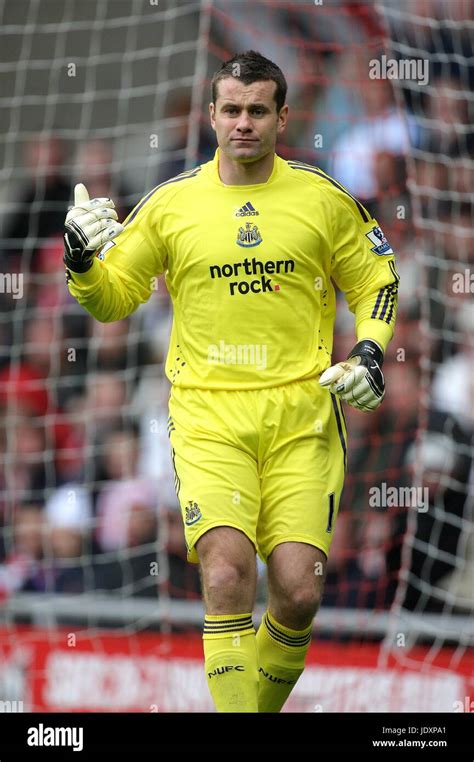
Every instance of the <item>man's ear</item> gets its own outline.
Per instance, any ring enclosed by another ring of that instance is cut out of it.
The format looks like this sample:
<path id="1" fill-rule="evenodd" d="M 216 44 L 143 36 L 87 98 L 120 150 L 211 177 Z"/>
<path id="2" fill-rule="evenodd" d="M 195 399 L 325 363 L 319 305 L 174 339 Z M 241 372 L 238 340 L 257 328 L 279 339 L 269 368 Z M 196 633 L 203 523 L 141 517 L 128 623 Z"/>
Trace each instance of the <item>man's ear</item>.
<path id="1" fill-rule="evenodd" d="M 209 109 L 210 121 L 212 129 L 215 131 L 215 105 L 212 101 L 209 104 Z"/>
<path id="2" fill-rule="evenodd" d="M 288 118 L 288 111 L 289 109 L 287 104 L 285 104 L 280 111 L 278 116 L 278 120 L 277 133 L 281 133 L 285 130 Z"/>

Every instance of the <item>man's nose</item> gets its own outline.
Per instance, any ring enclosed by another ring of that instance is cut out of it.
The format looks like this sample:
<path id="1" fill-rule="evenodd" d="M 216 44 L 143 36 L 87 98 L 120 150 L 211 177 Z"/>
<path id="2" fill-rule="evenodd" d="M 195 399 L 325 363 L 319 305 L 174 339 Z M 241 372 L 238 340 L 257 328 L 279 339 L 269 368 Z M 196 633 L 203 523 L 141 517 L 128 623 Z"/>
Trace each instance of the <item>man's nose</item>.
<path id="1" fill-rule="evenodd" d="M 247 112 L 243 111 L 242 112 L 239 118 L 237 127 L 237 131 L 242 132 L 248 132 L 252 130 L 252 126 L 250 118 Z"/>

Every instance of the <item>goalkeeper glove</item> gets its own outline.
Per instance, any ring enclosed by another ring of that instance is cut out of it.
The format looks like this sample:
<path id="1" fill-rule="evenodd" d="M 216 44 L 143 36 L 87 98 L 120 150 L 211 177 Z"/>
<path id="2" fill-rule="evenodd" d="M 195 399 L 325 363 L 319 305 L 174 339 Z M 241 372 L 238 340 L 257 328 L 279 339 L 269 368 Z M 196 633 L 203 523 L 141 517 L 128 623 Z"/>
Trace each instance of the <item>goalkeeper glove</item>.
<path id="1" fill-rule="evenodd" d="M 336 394 L 350 405 L 361 410 L 368 411 L 376 409 L 381 403 L 385 394 L 385 387 L 384 378 L 381 368 L 383 361 L 383 352 L 381 348 L 374 340 L 365 339 L 356 344 L 349 355 L 346 361 L 338 363 L 324 371 L 319 380 L 321 386 L 328 387 L 331 392 Z"/>
<path id="2" fill-rule="evenodd" d="M 109 198 L 98 198 L 90 200 L 87 190 L 83 184 L 75 185 L 74 206 L 70 208 L 66 217 L 64 229 L 64 241 L 65 251 L 63 259 L 64 263 L 69 270 L 82 274 L 91 268 L 96 251 L 107 242 L 112 240 L 123 230 L 123 226 L 118 223 L 113 201 Z"/>

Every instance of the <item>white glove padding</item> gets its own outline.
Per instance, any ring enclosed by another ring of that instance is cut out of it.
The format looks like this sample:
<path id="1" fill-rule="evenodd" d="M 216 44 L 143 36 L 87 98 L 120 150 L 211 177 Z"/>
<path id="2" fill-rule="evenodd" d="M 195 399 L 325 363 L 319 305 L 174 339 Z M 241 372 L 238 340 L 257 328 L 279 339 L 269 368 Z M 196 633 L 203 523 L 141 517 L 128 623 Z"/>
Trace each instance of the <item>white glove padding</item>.
<path id="1" fill-rule="evenodd" d="M 75 272 L 85 272 L 92 264 L 92 260 L 96 251 L 106 243 L 112 240 L 122 232 L 124 228 L 117 220 L 114 202 L 109 198 L 97 198 L 90 200 L 88 192 L 83 184 L 77 184 L 75 188 L 74 205 L 68 212 L 66 217 L 64 234 L 65 252 L 64 260 L 67 267 Z"/>
<path id="2" fill-rule="evenodd" d="M 377 344 L 369 340 L 365 340 L 355 346 L 348 359 L 333 366 L 324 371 L 319 380 L 320 385 L 326 388 L 357 409 L 368 411 L 376 409 L 381 403 L 385 395 L 385 388 L 384 377 L 377 359 L 382 363 L 383 359 L 383 352 Z"/>

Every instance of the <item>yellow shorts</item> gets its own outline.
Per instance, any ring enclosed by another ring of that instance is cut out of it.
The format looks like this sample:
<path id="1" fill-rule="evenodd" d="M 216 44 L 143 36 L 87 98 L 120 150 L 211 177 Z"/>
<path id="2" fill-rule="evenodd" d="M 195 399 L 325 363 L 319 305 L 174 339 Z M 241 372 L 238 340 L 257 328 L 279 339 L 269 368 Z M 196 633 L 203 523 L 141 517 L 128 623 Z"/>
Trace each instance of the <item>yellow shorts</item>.
<path id="1" fill-rule="evenodd" d="M 175 474 L 175 484 L 182 511 L 189 562 L 198 563 L 195 543 L 210 528 L 226 525 L 240 529 L 253 543 L 261 559 L 266 562 L 274 547 L 285 541 L 298 541 L 314 545 L 328 555 L 341 495 L 346 464 L 346 429 L 340 401 L 312 379 L 267 389 L 234 391 L 172 388 L 169 401 L 169 430 Z"/>

